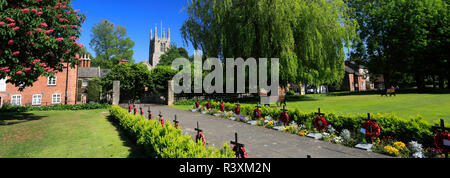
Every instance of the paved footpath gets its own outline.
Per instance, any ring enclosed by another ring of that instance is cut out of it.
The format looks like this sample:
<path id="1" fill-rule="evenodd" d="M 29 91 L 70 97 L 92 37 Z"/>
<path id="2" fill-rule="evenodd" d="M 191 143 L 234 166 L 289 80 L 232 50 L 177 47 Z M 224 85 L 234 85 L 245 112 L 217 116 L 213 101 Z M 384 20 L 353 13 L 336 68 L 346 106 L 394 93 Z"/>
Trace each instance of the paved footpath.
<path id="1" fill-rule="evenodd" d="M 195 129 L 198 120 L 200 126 L 206 138 L 207 145 L 218 148 L 224 143 L 228 143 L 235 138 L 234 133 L 238 132 L 238 141 L 244 144 L 246 149 L 248 158 L 306 158 L 308 154 L 313 158 L 388 158 L 389 156 L 357 149 L 322 141 L 269 129 L 259 126 L 253 126 L 248 124 L 214 116 L 201 114 L 202 113 L 186 111 L 162 105 L 148 104 L 142 104 L 137 106 L 139 113 L 139 107 L 143 107 L 146 115 L 149 106 L 155 120 L 160 111 L 166 122 L 170 121 L 173 125 L 174 115 L 177 115 L 177 120 L 179 120 L 184 134 L 188 134 L 195 138 L 196 133 Z M 128 104 L 123 104 L 122 107 L 127 108 Z"/>

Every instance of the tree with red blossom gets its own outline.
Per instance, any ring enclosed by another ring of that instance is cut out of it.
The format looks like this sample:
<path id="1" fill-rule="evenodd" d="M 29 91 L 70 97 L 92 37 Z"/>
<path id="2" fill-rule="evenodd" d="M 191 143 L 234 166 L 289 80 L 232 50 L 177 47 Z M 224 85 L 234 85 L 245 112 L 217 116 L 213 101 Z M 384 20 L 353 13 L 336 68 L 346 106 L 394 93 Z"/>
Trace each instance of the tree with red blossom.
<path id="1" fill-rule="evenodd" d="M 74 10 L 70 4 L 71 0 L 59 1 L 61 0 L 0 0 L 0 79 L 8 77 L 7 82 L 11 83 L 23 90 L 25 87 L 30 86 L 41 76 L 52 76 L 58 72 L 62 71 L 65 63 L 69 63 L 69 67 L 75 67 L 80 61 L 78 54 L 83 45 L 76 41 L 81 34 L 81 25 L 87 17 L 83 14 L 79 13 L 79 10 Z"/>

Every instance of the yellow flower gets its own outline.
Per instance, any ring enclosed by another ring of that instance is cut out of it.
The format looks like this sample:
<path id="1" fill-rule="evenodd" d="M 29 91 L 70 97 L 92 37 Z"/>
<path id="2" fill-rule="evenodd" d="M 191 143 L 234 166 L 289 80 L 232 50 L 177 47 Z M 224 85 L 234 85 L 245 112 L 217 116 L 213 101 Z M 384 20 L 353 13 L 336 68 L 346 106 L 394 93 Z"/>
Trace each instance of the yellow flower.
<path id="1" fill-rule="evenodd" d="M 397 155 L 399 152 L 399 150 L 391 146 L 385 146 L 384 149 L 385 152 L 391 155 Z"/>
<path id="2" fill-rule="evenodd" d="M 399 150 L 401 150 L 405 148 L 406 147 L 404 143 L 402 142 L 394 142 L 394 147 Z"/>
<path id="3" fill-rule="evenodd" d="M 298 132 L 298 135 L 305 136 L 308 134 L 308 130 L 304 129 L 306 130 L 302 130 Z"/>

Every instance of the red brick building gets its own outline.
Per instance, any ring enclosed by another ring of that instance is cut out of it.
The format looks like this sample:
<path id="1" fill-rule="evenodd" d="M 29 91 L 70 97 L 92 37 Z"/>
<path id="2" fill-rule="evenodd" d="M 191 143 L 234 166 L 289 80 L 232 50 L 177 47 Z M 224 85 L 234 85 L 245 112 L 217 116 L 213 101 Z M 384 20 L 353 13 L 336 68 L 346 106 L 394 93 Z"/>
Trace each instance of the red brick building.
<path id="1" fill-rule="evenodd" d="M 0 79 L 0 106 L 8 102 L 14 105 L 19 105 L 23 106 L 27 105 L 36 106 L 41 106 L 61 104 L 65 104 L 66 90 L 67 85 L 67 104 L 75 104 L 76 97 L 77 77 L 77 71 L 78 67 L 74 68 L 69 67 L 68 76 L 67 73 L 67 68 L 66 63 L 63 71 L 56 74 L 54 78 L 40 76 L 32 87 L 27 87 L 21 92 L 13 85 L 9 83 L 6 83 L 6 79 Z"/>

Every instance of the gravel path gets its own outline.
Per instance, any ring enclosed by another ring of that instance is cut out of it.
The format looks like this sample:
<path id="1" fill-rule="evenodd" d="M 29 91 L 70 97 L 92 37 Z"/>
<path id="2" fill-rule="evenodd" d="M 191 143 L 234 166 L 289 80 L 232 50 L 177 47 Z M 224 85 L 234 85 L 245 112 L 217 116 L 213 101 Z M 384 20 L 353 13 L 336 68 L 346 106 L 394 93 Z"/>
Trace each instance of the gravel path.
<path id="1" fill-rule="evenodd" d="M 254 126 L 244 123 L 230 120 L 223 118 L 186 111 L 162 105 L 148 104 L 137 105 L 139 113 L 139 107 L 143 107 L 146 115 L 149 106 L 155 120 L 160 111 L 166 122 L 174 120 L 174 115 L 177 115 L 177 120 L 179 120 L 184 134 L 188 134 L 195 138 L 196 132 L 194 129 L 198 121 L 204 135 L 205 135 L 208 146 L 218 147 L 224 143 L 228 143 L 233 140 L 236 131 L 238 134 L 238 141 L 244 145 L 249 158 L 306 158 L 308 154 L 313 158 L 388 158 L 389 156 L 357 149 L 322 141 L 316 140 L 310 138 L 282 132 L 258 126 Z M 123 104 L 122 107 L 126 108 L 128 104 Z"/>

